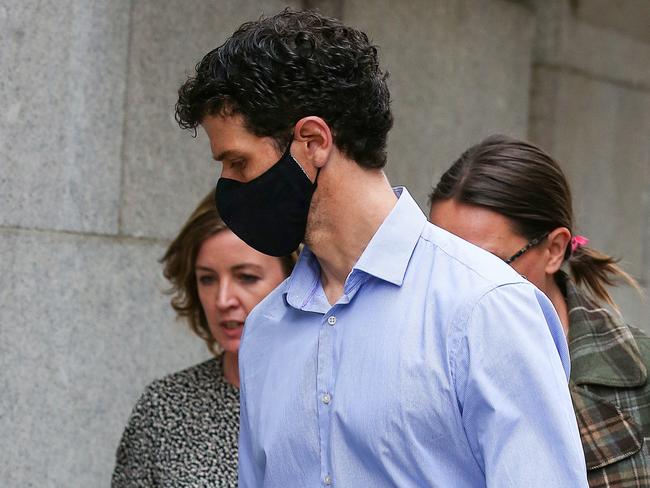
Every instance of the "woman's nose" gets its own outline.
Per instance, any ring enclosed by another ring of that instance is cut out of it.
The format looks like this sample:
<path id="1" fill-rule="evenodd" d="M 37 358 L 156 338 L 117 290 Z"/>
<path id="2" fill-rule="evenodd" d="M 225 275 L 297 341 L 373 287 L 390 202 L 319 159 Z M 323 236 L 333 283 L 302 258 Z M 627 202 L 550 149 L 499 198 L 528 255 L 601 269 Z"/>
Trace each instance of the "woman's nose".
<path id="1" fill-rule="evenodd" d="M 216 298 L 217 302 L 217 307 L 224 309 L 234 306 L 238 303 L 233 292 L 234 291 L 231 283 L 225 281 L 220 284 L 218 289 Z"/>

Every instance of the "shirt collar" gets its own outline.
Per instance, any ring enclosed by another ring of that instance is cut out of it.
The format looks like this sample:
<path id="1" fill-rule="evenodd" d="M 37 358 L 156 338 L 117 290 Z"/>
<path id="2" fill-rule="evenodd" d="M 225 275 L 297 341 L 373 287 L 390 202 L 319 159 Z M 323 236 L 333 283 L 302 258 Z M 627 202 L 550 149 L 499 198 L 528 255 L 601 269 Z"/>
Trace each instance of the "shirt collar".
<path id="1" fill-rule="evenodd" d="M 404 187 L 395 187 L 394 191 L 398 199 L 396 204 L 370 241 L 353 269 L 363 271 L 368 274 L 398 286 L 402 285 L 408 264 L 427 220 L 419 207 Z"/>
<path id="2" fill-rule="evenodd" d="M 582 293 L 577 288 L 564 273 L 561 277 L 565 288 L 570 324 L 568 343 L 571 360 L 571 380 L 577 384 L 594 384 L 617 387 L 633 387 L 645 385 L 647 378 L 647 370 L 635 339 L 629 327 L 618 317 L 593 302 Z"/>
<path id="3" fill-rule="evenodd" d="M 426 218 L 416 203 L 404 187 L 395 187 L 394 191 L 398 199 L 396 204 L 370 241 L 355 265 L 350 276 L 355 275 L 354 270 L 358 270 L 401 287 L 411 257 L 423 229 L 427 222 Z M 316 257 L 307 246 L 304 246 L 300 256 L 288 281 L 284 294 L 286 302 L 292 307 L 304 310 L 323 313 L 329 306 L 320 286 L 320 266 Z"/>
<path id="4" fill-rule="evenodd" d="M 326 303 L 321 303 L 322 299 L 314 300 L 312 298 L 318 298 L 319 292 L 323 290 L 320 284 L 320 266 L 316 257 L 306 245 L 304 245 L 298 260 L 288 281 L 284 294 L 286 302 L 293 308 L 316 312 L 324 313 L 330 306 Z"/>

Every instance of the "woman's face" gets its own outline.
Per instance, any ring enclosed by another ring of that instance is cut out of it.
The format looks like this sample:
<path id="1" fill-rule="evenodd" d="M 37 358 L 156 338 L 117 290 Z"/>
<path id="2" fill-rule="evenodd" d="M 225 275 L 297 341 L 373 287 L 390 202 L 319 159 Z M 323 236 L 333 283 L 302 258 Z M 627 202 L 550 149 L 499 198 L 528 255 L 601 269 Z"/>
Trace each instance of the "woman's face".
<path id="1" fill-rule="evenodd" d="M 230 230 L 223 230 L 203 242 L 199 250 L 195 265 L 198 294 L 212 335 L 225 352 L 234 353 L 238 351 L 244 323 L 249 312 L 271 291 L 285 278 L 280 258 L 265 255 L 248 246 Z"/>
<path id="2" fill-rule="evenodd" d="M 478 206 L 460 203 L 453 200 L 446 200 L 432 204 L 429 219 L 433 224 L 446 230 L 469 242 L 494 254 L 505 261 L 528 243 L 527 239 L 514 231 L 511 221 L 506 217 L 494 211 Z M 548 258 L 546 250 L 546 245 L 544 241 L 537 246 L 533 247 L 515 260 L 511 265 L 516 271 L 525 277 L 542 291 L 546 291 L 547 276 L 545 271 Z"/>

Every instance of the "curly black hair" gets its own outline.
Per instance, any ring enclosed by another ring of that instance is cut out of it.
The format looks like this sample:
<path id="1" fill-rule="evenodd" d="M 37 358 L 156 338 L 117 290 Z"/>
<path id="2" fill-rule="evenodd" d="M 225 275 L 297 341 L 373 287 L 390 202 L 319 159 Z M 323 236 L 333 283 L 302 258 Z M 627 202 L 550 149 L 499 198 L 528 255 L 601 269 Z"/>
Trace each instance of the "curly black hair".
<path id="1" fill-rule="evenodd" d="M 285 147 L 291 141 L 293 125 L 303 117 L 315 115 L 324 119 L 331 127 L 336 147 L 363 167 L 380 168 L 386 164 L 386 139 L 393 122 L 390 106 L 390 96 L 386 81 L 388 75 L 379 66 L 377 48 L 370 43 L 366 34 L 315 12 L 286 9 L 275 15 L 241 25 L 225 43 L 207 54 L 196 66 L 196 74 L 181 85 L 175 112 L 176 120 L 183 129 L 196 129 L 206 115 L 241 114 L 248 129 L 255 135 L 272 137 L 279 147 Z"/>

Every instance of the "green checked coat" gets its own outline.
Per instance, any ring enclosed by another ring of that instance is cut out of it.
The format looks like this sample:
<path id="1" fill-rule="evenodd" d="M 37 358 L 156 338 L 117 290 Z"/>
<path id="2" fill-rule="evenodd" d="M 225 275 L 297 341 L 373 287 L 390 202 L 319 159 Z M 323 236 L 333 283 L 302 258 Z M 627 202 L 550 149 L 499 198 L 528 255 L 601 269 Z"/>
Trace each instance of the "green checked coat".
<path id="1" fill-rule="evenodd" d="M 564 284 L 569 312 L 569 350 L 571 361 L 570 389 L 586 460 L 589 485 L 596 488 L 612 487 L 621 488 L 633 488 L 650 487 L 650 385 L 647 379 L 647 368 L 650 363 L 650 338 L 638 329 L 625 324 L 622 319 L 600 307 L 579 291 L 570 281 L 566 280 Z"/>

